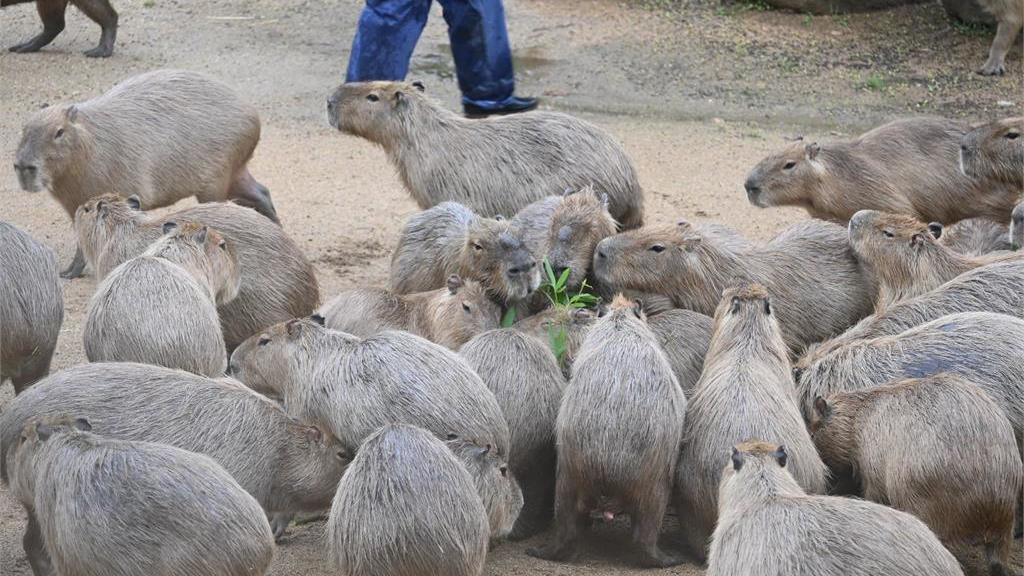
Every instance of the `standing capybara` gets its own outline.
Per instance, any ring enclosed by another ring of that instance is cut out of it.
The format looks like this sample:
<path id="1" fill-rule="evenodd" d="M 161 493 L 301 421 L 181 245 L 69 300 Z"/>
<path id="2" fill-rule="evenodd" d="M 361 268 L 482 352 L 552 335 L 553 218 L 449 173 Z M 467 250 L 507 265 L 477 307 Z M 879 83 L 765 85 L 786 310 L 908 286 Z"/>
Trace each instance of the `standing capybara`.
<path id="1" fill-rule="evenodd" d="M 714 327 L 702 374 L 688 403 L 684 429 L 685 439 L 675 473 L 675 505 L 686 544 L 694 556 L 703 560 L 717 519 L 718 507 L 718 488 L 723 458 L 732 445 L 754 438 L 770 438 L 785 445 L 794 458 L 791 473 L 803 490 L 810 493 L 824 493 L 826 489 L 826 468 L 818 456 L 796 402 L 796 393 L 786 347 L 779 329 L 767 291 L 757 284 L 726 289 L 714 318 Z"/>
<path id="2" fill-rule="evenodd" d="M 1016 206 L 1012 214 L 1010 231 L 1011 243 L 1012 250 L 1024 250 L 1024 201 Z"/>
<path id="3" fill-rule="evenodd" d="M 838 225 L 819 221 L 804 221 L 788 228 L 765 246 L 742 249 L 740 242 L 695 227 L 684 221 L 675 225 L 653 226 L 612 236 L 601 241 L 595 251 L 594 270 L 597 280 L 608 289 L 637 291 L 668 296 L 674 306 L 710 315 L 714 313 L 724 290 L 737 279 L 763 284 L 773 296 L 773 310 L 791 353 L 798 353 L 808 345 L 838 334 L 871 312 L 875 292 L 849 246 L 846 231 Z"/>
<path id="4" fill-rule="evenodd" d="M 960 275 L 929 292 L 896 303 L 882 311 L 867 317 L 853 327 L 833 339 L 812 347 L 795 365 L 799 371 L 816 360 L 845 345 L 858 340 L 898 334 L 927 322 L 952 314 L 966 312 L 990 312 L 1009 315 L 1024 319 L 1024 259 L 997 262 L 976 268 Z"/>
<path id="5" fill-rule="evenodd" d="M 364 441 L 338 488 L 327 526 L 327 544 L 334 567 L 344 576 L 388 575 L 393 576 L 422 576 L 430 574 L 453 576 L 479 576 L 483 571 L 488 545 L 488 517 L 469 474 L 443 443 L 429 432 L 411 425 L 389 424 L 375 432 Z"/>
<path id="6" fill-rule="evenodd" d="M 566 383 L 558 365 L 548 346 L 512 328 L 488 331 L 473 338 L 458 351 L 494 394 L 509 425 L 510 441 L 509 465 L 522 489 L 525 505 L 510 535 L 511 539 L 523 539 L 545 529 L 553 511 L 556 457 L 555 450 L 555 424 Z"/>
<path id="7" fill-rule="evenodd" d="M 590 185 L 610 198 L 610 213 L 625 229 L 640 227 L 643 219 L 643 194 L 632 164 L 619 143 L 598 127 L 563 113 L 537 112 L 469 121 L 447 110 L 423 93 L 423 84 L 400 82 L 342 83 L 328 100 L 328 123 L 342 131 L 368 140 L 384 148 L 412 196 L 423 210 L 445 201 L 458 201 L 485 216 L 510 216 L 537 199 Z"/>
<path id="8" fill-rule="evenodd" d="M 108 0 L 0 0 L 0 8 L 21 3 L 35 2 L 37 10 L 44 27 L 42 32 L 29 40 L 10 47 L 9 52 L 24 53 L 36 52 L 51 43 L 65 28 L 65 15 L 68 4 L 73 5 L 101 27 L 101 38 L 98 46 L 83 53 L 88 57 L 103 58 L 112 56 L 116 38 L 118 15 Z"/>
<path id="9" fill-rule="evenodd" d="M 537 339 L 553 350 L 557 349 L 556 342 L 564 350 L 558 360 L 564 376 L 567 380 L 571 375 L 571 367 L 590 329 L 596 321 L 597 317 L 594 310 L 586 309 L 578 309 L 562 306 L 555 306 L 517 321 L 513 324 L 513 328 Z"/>
<path id="10" fill-rule="evenodd" d="M 181 369 L 207 376 L 221 376 L 226 368 L 227 356 L 216 306 L 234 299 L 239 289 L 239 273 L 233 248 L 215 231 L 199 224 L 166 222 L 163 227 L 166 234 L 142 254 L 117 267 L 99 286 L 89 302 L 83 339 L 86 355 L 90 362 L 119 361 L 138 362 Z"/>
<path id="11" fill-rule="evenodd" d="M 947 227 L 940 228 L 940 224 L 932 223 L 929 227 L 933 234 L 940 234 L 937 238 L 940 244 L 958 253 L 968 256 L 983 256 L 994 252 L 1012 250 L 1009 228 L 1006 223 L 999 223 L 982 218 L 970 218 L 958 222 Z"/>
<path id="12" fill-rule="evenodd" d="M 456 350 L 476 335 L 499 326 L 501 310 L 477 281 L 463 281 L 457 274 L 448 277 L 447 288 L 401 296 L 385 289 L 359 288 L 343 292 L 324 305 L 317 313 L 324 318 L 326 327 L 365 338 L 387 330 L 405 330 L 448 348 Z"/>
<path id="13" fill-rule="evenodd" d="M 730 464 L 723 470 L 719 494 L 719 519 L 710 548 L 707 576 L 921 576 L 964 576 L 956 560 L 923 522 L 913 516 L 875 503 L 842 497 L 807 495 L 786 468 L 789 458 L 785 447 L 752 440 L 734 447 Z"/>
<path id="14" fill-rule="evenodd" d="M 640 564 L 647 566 L 672 566 L 683 561 L 662 551 L 658 544 L 659 531 L 672 490 L 673 475 L 681 444 L 687 401 L 638 304 L 619 297 L 612 304 L 611 309 L 589 332 L 574 365 L 572 377 L 563 398 L 556 425 L 558 456 L 555 506 L 555 540 L 543 548 L 527 550 L 530 555 L 563 562 L 574 557 L 582 528 L 588 523 L 591 511 L 599 511 L 608 521 L 621 512 L 630 516 Z"/>
<path id="15" fill-rule="evenodd" d="M 278 396 L 289 413 L 304 421 L 322 425 L 330 430 L 352 451 L 380 426 L 392 423 L 408 423 L 427 429 L 443 440 L 452 434 L 481 446 L 492 445 L 491 458 L 507 459 L 510 446 L 508 425 L 494 395 L 471 368 L 454 352 L 409 333 L 397 331 L 387 331 L 365 339 L 325 328 L 311 318 L 278 324 L 244 342 L 232 355 L 230 371 L 253 389 Z M 520 490 L 513 477 L 490 475 L 474 478 L 478 484 L 491 483 L 486 491 L 491 494 L 510 492 L 505 496 L 484 502 L 504 506 L 522 505 Z M 492 538 L 502 538 L 511 531 L 517 515 L 510 510 L 499 511 L 489 510 L 488 516 L 506 523 L 492 527 Z"/>
<path id="16" fill-rule="evenodd" d="M 922 378 L 946 372 L 958 375 L 980 386 L 1002 409 L 1013 426 L 1018 443 L 1024 453 L 1024 320 L 1005 315 L 983 312 L 969 312 L 949 315 L 894 335 L 855 341 L 841 347 L 796 371 L 798 395 L 806 418 L 813 414 L 815 399 L 839 392 L 862 389 L 906 378 Z"/>
<path id="17" fill-rule="evenodd" d="M 982 75 L 1003 75 L 1005 71 L 1005 58 L 1019 35 L 1024 25 L 1024 0 L 977 0 L 980 6 L 995 17 L 998 23 L 995 37 L 991 45 L 988 58 L 978 73 Z"/>
<path id="18" fill-rule="evenodd" d="M 10 378 L 16 395 L 48 374 L 63 319 L 63 296 L 57 270 L 57 262 L 53 251 L 13 225 L 0 221 L 0 385 Z"/>
<path id="19" fill-rule="evenodd" d="M 72 413 L 86 418 L 107 438 L 163 443 L 211 457 L 227 470 L 243 488 L 249 492 L 275 521 L 275 535 L 282 535 L 287 523 L 276 521 L 299 512 L 318 512 L 328 509 L 351 454 L 335 438 L 288 416 L 279 406 L 232 380 L 213 380 L 186 372 L 148 365 L 125 363 L 82 364 L 53 374 L 17 397 L 0 416 L 0 481 L 8 481 L 8 461 L 17 445 L 18 434 L 31 417 Z"/>
<path id="20" fill-rule="evenodd" d="M 978 180 L 984 185 L 990 187 L 1007 187 L 1020 193 L 1024 193 L 1024 141 L 1020 138 L 1024 130 L 1024 117 L 1011 117 L 990 122 L 976 127 L 965 134 L 960 140 L 960 169 L 965 175 Z"/>
<path id="21" fill-rule="evenodd" d="M 890 384 L 817 398 L 811 424 L 812 436 L 821 456 L 834 472 L 853 474 L 863 488 L 864 498 L 907 512 L 922 520 L 945 544 L 983 544 L 991 575 L 1005 575 L 1010 566 L 1015 505 L 1024 483 L 1024 472 L 1011 425 L 997 404 L 977 386 L 957 376 L 941 375 L 922 379 L 909 379 Z"/>
<path id="22" fill-rule="evenodd" d="M 47 559 L 30 555 L 45 551 L 56 574 L 91 576 L 141 574 L 186 574 L 198 576 L 258 576 L 264 574 L 272 561 L 274 546 L 270 528 L 261 507 L 224 469 L 209 457 L 163 444 L 110 439 L 92 433 L 87 419 L 66 417 L 31 421 L 25 427 L 16 450 L 11 486 L 14 495 L 38 522 L 38 530 L 25 543 L 32 567 L 48 565 Z"/>
<path id="23" fill-rule="evenodd" d="M 800 141 L 791 144 L 784 150 L 762 160 L 748 175 L 745 186 L 750 203 L 758 207 L 799 206 L 816 218 L 846 222 L 859 210 L 868 209 L 907 215 L 926 222 L 950 223 L 979 215 L 1002 223 L 1021 193 L 1006 187 L 987 187 L 959 171 L 960 138 L 971 128 L 963 122 L 936 118 L 914 118 L 894 121 L 874 129 L 850 141 L 843 141 L 822 145 Z"/>
<path id="24" fill-rule="evenodd" d="M 240 280 L 238 295 L 234 299 L 217 306 L 226 347 L 229 352 L 250 336 L 268 326 L 290 319 L 311 315 L 319 302 L 319 290 L 314 268 L 297 244 L 278 226 L 252 210 L 232 203 L 206 203 L 180 211 L 165 217 L 154 217 L 141 210 L 141 201 L 135 196 L 124 198 L 110 193 L 91 199 L 79 207 L 75 214 L 75 227 L 80 248 L 99 281 L 118 265 L 141 254 L 162 235 L 162 226 L 169 221 L 193 221 L 216 229 L 233 248 L 239 264 Z"/>
<path id="25" fill-rule="evenodd" d="M 880 312 L 897 302 L 926 293 L 968 271 L 983 265 L 1007 258 L 1016 259 L 1020 256 L 997 254 L 988 256 L 972 257 L 955 252 L 941 245 L 935 237 L 932 227 L 908 216 L 882 213 L 870 210 L 861 210 L 849 222 L 849 243 L 863 265 L 871 272 L 871 277 L 878 283 L 875 311 Z"/>
<path id="26" fill-rule="evenodd" d="M 51 106 L 35 113 L 24 127 L 14 166 L 22 188 L 30 192 L 49 190 L 73 220 L 77 208 L 93 196 L 108 192 L 126 197 L 137 193 L 145 209 L 166 206 L 192 195 L 202 202 L 230 199 L 251 207 L 277 222 L 276 214 L 266 188 L 256 182 L 246 168 L 260 137 L 260 122 L 255 108 L 241 101 L 231 88 L 205 75 L 186 71 L 160 70 L 131 77 L 101 96 L 79 104 Z M 80 276 L 85 266 L 80 250 L 71 266 L 61 274 L 68 279 Z"/>
<path id="27" fill-rule="evenodd" d="M 713 319 L 709 316 L 688 310 L 674 309 L 650 317 L 648 322 L 674 372 L 685 395 L 690 398 L 701 375 L 713 330 Z"/>

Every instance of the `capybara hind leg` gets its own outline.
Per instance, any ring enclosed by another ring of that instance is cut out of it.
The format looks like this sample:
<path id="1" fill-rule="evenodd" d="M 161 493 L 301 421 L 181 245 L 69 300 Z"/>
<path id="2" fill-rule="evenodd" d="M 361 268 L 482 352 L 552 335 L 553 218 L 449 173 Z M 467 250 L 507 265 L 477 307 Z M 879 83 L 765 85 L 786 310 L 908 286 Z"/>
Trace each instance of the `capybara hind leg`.
<path id="1" fill-rule="evenodd" d="M 269 519 L 275 542 L 279 542 L 285 534 L 288 527 L 294 518 L 295 514 L 291 513 L 274 513 Z"/>
<path id="2" fill-rule="evenodd" d="M 228 192 L 228 198 L 243 206 L 252 208 L 274 222 L 279 223 L 277 215 L 268 189 L 254 179 L 247 169 L 243 169 L 232 182 Z"/>
<path id="3" fill-rule="evenodd" d="M 555 515 L 556 533 L 554 542 L 542 548 L 533 548 L 527 549 L 526 553 L 531 556 L 552 561 L 567 561 L 572 559 L 576 552 L 580 533 L 588 518 L 586 513 L 580 510 L 580 503 L 577 490 L 573 481 L 560 476 L 557 485 L 557 492 L 555 502 Z"/>
<path id="4" fill-rule="evenodd" d="M 55 573 L 52 567 L 52 563 L 44 545 L 39 524 L 35 517 L 33 512 L 29 512 L 28 517 L 28 523 L 23 538 L 23 547 L 30 565 L 35 576 L 51 576 Z"/>
<path id="5" fill-rule="evenodd" d="M 661 494 L 650 495 L 647 501 L 641 503 L 634 509 L 631 521 L 633 525 L 633 538 L 639 549 L 640 556 L 639 561 L 644 567 L 666 567 L 673 566 L 683 563 L 685 559 L 664 553 L 658 545 L 658 538 L 670 492 L 670 488 L 665 488 Z"/>
<path id="6" fill-rule="evenodd" d="M 678 516 L 682 542 L 693 559 L 702 564 L 706 562 L 707 547 L 707 538 L 703 530 L 696 525 L 699 521 L 698 512 L 685 497 L 677 496 L 674 500 L 676 512 Z"/>
<path id="7" fill-rule="evenodd" d="M 110 57 L 113 53 L 117 30 L 118 16 L 108 0 L 72 0 L 73 4 L 89 18 L 100 25 L 102 31 L 99 44 L 94 48 L 83 53 L 88 57 Z"/>
<path id="8" fill-rule="evenodd" d="M 86 263 L 80 247 L 76 247 L 76 252 L 70 265 L 65 270 L 60 273 L 61 278 L 68 279 L 72 279 L 79 278 L 83 276 Z"/>
<path id="9" fill-rule="evenodd" d="M 64 16 L 66 9 L 67 0 L 37 0 L 37 9 L 44 27 L 42 33 L 27 41 L 9 48 L 10 52 L 23 53 L 36 52 L 53 41 L 65 29 L 65 21 Z"/>

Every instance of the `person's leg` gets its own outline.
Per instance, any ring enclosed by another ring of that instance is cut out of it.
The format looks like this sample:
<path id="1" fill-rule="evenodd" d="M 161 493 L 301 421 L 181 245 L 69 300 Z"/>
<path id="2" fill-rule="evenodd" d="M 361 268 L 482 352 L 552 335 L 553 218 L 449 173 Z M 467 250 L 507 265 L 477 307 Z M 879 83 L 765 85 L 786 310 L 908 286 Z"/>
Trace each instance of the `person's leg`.
<path id="1" fill-rule="evenodd" d="M 359 20 L 356 34 L 354 38 L 346 76 L 346 82 L 381 80 L 403 80 L 407 74 L 411 55 L 426 23 L 430 7 L 430 0 L 367 0 Z"/>
<path id="2" fill-rule="evenodd" d="M 460 88 L 463 95 L 463 102 L 486 108 L 500 107 L 514 96 L 514 79 L 512 57 L 507 33 L 502 0 L 439 0 L 443 7 L 444 16 L 449 28 L 449 36 Z"/>

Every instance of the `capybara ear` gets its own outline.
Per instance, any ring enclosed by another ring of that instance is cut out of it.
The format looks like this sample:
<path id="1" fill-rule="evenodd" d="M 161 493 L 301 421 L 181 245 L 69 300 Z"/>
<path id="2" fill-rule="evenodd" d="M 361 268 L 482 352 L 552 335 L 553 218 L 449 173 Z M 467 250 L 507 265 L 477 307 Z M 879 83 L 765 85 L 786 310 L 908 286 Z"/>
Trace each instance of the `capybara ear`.
<path id="1" fill-rule="evenodd" d="M 38 422 L 35 427 L 36 436 L 38 437 L 40 441 L 44 441 L 44 442 L 50 438 L 54 430 L 48 425 L 42 422 Z"/>
<path id="2" fill-rule="evenodd" d="M 193 236 L 194 240 L 199 244 L 203 244 L 206 242 L 208 234 L 208 226 L 202 226 Z"/>
<path id="3" fill-rule="evenodd" d="M 643 301 L 638 298 L 633 301 L 632 310 L 635 316 L 640 319 L 644 319 L 643 311 L 644 307 Z"/>
<path id="4" fill-rule="evenodd" d="M 734 470 L 738 471 L 742 468 L 743 462 L 743 457 L 739 450 L 735 447 L 732 447 L 731 459 Z"/>
<path id="5" fill-rule="evenodd" d="M 923 233 L 915 233 L 911 238 L 911 246 L 915 247 L 919 247 L 925 243 L 925 239 Z"/>
<path id="6" fill-rule="evenodd" d="M 938 222 L 933 222 L 928 224 L 929 231 L 935 239 L 941 238 L 944 228 L 942 224 Z"/>
<path id="7" fill-rule="evenodd" d="M 78 113 L 78 109 L 76 105 L 72 105 L 67 108 L 65 115 L 67 122 L 75 122 L 77 118 Z"/>
<path id="8" fill-rule="evenodd" d="M 418 80 L 412 82 L 412 86 L 414 87 L 421 92 L 425 92 L 425 86 L 423 82 Z"/>
<path id="9" fill-rule="evenodd" d="M 805 146 L 806 155 L 809 160 L 814 160 L 820 151 L 820 147 L 819 144 L 815 142 L 816 143 L 810 143 Z"/>
<path id="10" fill-rule="evenodd" d="M 302 329 L 302 324 L 296 319 L 292 319 L 294 320 L 289 320 L 286 324 L 286 331 L 289 337 L 294 338 L 298 337 L 301 333 Z"/>
<path id="11" fill-rule="evenodd" d="M 318 313 L 314 313 L 309 317 L 313 322 L 321 326 L 325 326 L 325 317 Z"/>
<path id="12" fill-rule="evenodd" d="M 453 274 L 448 277 L 447 282 L 447 287 L 451 295 L 455 295 L 464 285 L 464 281 L 458 274 Z"/>
<path id="13" fill-rule="evenodd" d="M 804 369 L 800 367 L 792 367 L 792 375 L 795 383 L 799 383 L 803 373 Z"/>
<path id="14" fill-rule="evenodd" d="M 108 210 L 108 206 L 104 200 L 99 200 L 96 205 L 96 210 L 98 215 L 103 216 L 107 214 Z"/>
<path id="15" fill-rule="evenodd" d="M 92 430 L 91 423 L 85 418 L 79 418 L 75 419 L 73 423 L 74 428 L 81 431 L 88 432 Z"/>
<path id="16" fill-rule="evenodd" d="M 814 405 L 816 413 L 823 419 L 828 418 L 831 414 L 831 408 L 823 397 L 817 396 L 815 399 Z"/>
<path id="17" fill-rule="evenodd" d="M 780 467 L 784 468 L 787 463 L 788 457 L 786 449 L 784 445 L 780 445 L 776 451 L 773 455 L 780 466 Z"/>
<path id="18" fill-rule="evenodd" d="M 490 452 L 492 448 L 491 444 L 487 444 L 483 447 L 478 449 L 476 453 L 476 456 L 481 459 L 487 456 Z"/>
<path id="19" fill-rule="evenodd" d="M 127 196 L 126 201 L 127 205 L 132 209 L 137 211 L 141 210 L 141 201 L 138 195 L 132 195 L 128 197 Z"/>
<path id="20" fill-rule="evenodd" d="M 456 434 L 457 433 L 451 432 L 447 434 L 446 439 L 449 441 L 456 440 L 460 437 Z"/>
<path id="21" fill-rule="evenodd" d="M 399 90 L 394 93 L 393 99 L 395 108 L 405 104 L 406 100 L 406 94 L 400 90 Z"/>
<path id="22" fill-rule="evenodd" d="M 317 443 L 323 443 L 323 434 L 320 429 L 314 426 L 307 426 L 304 431 L 305 435 L 309 441 Z"/>
<path id="23" fill-rule="evenodd" d="M 162 229 L 163 234 L 169 234 L 175 231 L 178 227 L 177 223 L 173 221 L 168 221 L 163 224 Z"/>
<path id="24" fill-rule="evenodd" d="M 731 300 L 731 313 L 734 314 L 739 313 L 741 300 L 738 296 L 733 296 Z"/>
<path id="25" fill-rule="evenodd" d="M 494 219 L 497 221 L 503 221 L 506 219 L 504 215 L 499 214 L 494 217 Z"/>

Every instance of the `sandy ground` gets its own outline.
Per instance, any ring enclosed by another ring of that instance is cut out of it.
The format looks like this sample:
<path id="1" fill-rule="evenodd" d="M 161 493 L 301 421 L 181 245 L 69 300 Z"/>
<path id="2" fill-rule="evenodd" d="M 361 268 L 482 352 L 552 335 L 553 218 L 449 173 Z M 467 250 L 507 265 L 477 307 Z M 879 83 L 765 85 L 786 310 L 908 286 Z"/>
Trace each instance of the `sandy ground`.
<path id="1" fill-rule="evenodd" d="M 713 4 L 650 0 L 631 5 L 602 1 L 509 0 L 508 9 L 521 93 L 543 95 L 549 108 L 571 111 L 599 124 L 620 138 L 639 169 L 652 223 L 685 218 L 721 221 L 762 240 L 805 215 L 795 210 L 762 211 L 748 205 L 742 190 L 743 175 L 765 154 L 796 133 L 821 138 L 853 134 L 882 120 L 909 113 L 943 114 L 976 120 L 1021 113 L 1021 50 L 1011 56 L 1006 78 L 985 80 L 970 73 L 982 61 L 990 38 L 987 32 L 951 26 L 936 4 L 868 15 L 816 17 L 762 11 L 757 5 L 738 4 L 725 9 Z M 42 54 L 21 56 L 0 52 L 0 157 L 12 159 L 24 118 L 43 104 L 88 99 L 129 75 L 161 67 L 181 67 L 209 72 L 232 84 L 261 110 L 265 132 L 250 169 L 271 191 L 284 225 L 315 263 L 325 298 L 352 285 L 384 285 L 389 254 L 402 221 L 416 210 L 381 151 L 363 141 L 338 135 L 325 124 L 324 101 L 343 74 L 360 2 L 334 0 L 114 0 L 122 19 L 115 58 L 90 61 L 79 54 L 95 44 L 99 31 L 80 14 L 70 13 L 67 31 Z M 623 564 L 625 526 L 599 529 L 576 564 L 557 565 L 528 558 L 522 551 L 551 537 L 497 547 L 488 560 L 487 575 L 639 574 Z M 0 170 L 0 218 L 21 226 L 56 249 L 65 264 L 74 248 L 67 217 L 49 195 L 21 193 L 12 170 Z M 443 21 L 435 13 L 414 56 L 412 76 L 426 81 L 429 91 L 453 108 L 458 102 Z M 277 552 L 272 575 L 329 574 L 324 560 L 323 523 L 294 527 Z M 66 315 L 54 369 L 85 362 L 81 342 L 84 308 L 96 282 L 89 277 L 64 284 Z M 6 490 L 0 489 L 0 576 L 30 575 L 20 544 L 25 516 Z M 0 12 L 0 44 L 13 44 L 37 32 L 38 24 L 30 5 Z M 698 566 L 686 565 L 652 574 L 702 574 Z M 10 387 L 0 388 L 0 410 L 11 399 Z"/>

